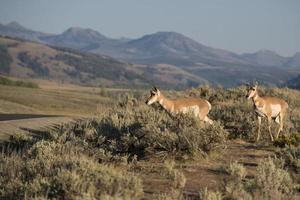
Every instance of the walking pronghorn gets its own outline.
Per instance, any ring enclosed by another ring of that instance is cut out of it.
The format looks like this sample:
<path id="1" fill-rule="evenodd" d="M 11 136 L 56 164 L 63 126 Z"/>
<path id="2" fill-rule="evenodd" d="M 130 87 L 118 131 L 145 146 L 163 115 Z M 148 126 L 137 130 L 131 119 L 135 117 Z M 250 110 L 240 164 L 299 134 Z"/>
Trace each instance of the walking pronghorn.
<path id="1" fill-rule="evenodd" d="M 202 99 L 190 98 L 175 100 L 170 100 L 163 96 L 163 95 L 160 90 L 158 90 L 155 86 L 150 92 L 150 97 L 147 99 L 146 104 L 149 105 L 153 104 L 154 102 L 158 102 L 166 111 L 172 115 L 179 113 L 186 113 L 191 112 L 202 121 L 207 122 L 212 125 L 213 121 L 207 117 L 207 115 L 211 109 L 211 104 L 206 100 Z"/>
<path id="2" fill-rule="evenodd" d="M 263 117 L 267 117 L 268 121 L 268 128 L 271 140 L 272 142 L 273 140 L 273 136 L 271 132 L 271 122 L 272 118 L 276 120 L 274 121 L 280 125 L 280 126 L 276 135 L 276 139 L 278 138 L 279 134 L 283 129 L 283 125 L 284 117 L 287 111 L 288 106 L 287 102 L 282 99 L 274 97 L 261 97 L 258 95 L 257 88 L 257 84 L 256 82 L 255 86 L 249 86 L 247 99 L 251 99 L 252 98 L 254 105 L 255 112 L 257 113 L 258 121 L 258 129 L 256 141 L 258 141 L 260 137 L 260 133 L 261 119 Z"/>

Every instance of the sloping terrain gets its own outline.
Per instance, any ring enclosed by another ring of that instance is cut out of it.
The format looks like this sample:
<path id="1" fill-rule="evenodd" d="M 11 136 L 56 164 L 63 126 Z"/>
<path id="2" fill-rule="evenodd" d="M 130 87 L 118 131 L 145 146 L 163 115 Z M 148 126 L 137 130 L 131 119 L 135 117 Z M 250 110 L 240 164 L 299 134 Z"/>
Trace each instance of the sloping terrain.
<path id="1" fill-rule="evenodd" d="M 24 27 L 18 23 L 14 21 L 5 25 L 0 23 L 0 33 L 8 36 L 21 38 L 26 40 L 42 42 L 43 41 L 38 38 L 45 36 L 50 36 L 51 34 L 44 33 L 36 31 L 34 31 Z"/>
<path id="2" fill-rule="evenodd" d="M 287 81 L 286 85 L 291 88 L 298 89 L 300 89 L 300 75 L 298 75 L 298 76 L 288 81 Z"/>
<path id="3" fill-rule="evenodd" d="M 58 123 L 55 118 L 29 120 L 10 122 L 6 130 L 14 130 L 14 126 L 22 126 L 24 130 L 29 130 L 24 134 L 12 134 L 9 139 L 0 144 L 3 153 L 1 159 L 1 175 L 0 183 L 2 199 L 19 199 L 40 197 L 62 199 L 85 199 L 91 196 L 97 199 L 103 199 L 104 195 L 112 198 L 131 199 L 205 199 L 203 195 L 217 199 L 299 199 L 299 177 L 300 173 L 299 158 L 299 91 L 283 88 L 266 88 L 260 87 L 260 94 L 280 97 L 286 100 L 290 106 L 283 131 L 284 135 L 271 144 L 268 134 L 267 122 L 263 119 L 262 139 L 252 144 L 257 128 L 252 102 L 245 98 L 245 87 L 227 89 L 217 88 L 210 88 L 205 86 L 181 92 L 169 91 L 164 94 L 178 97 L 189 96 L 207 99 L 212 103 L 212 109 L 209 114 L 215 122 L 213 125 L 202 125 L 193 116 L 185 115 L 171 116 L 156 106 L 148 106 L 144 104 L 145 93 L 136 94 L 136 99 L 132 94 L 128 94 L 122 98 L 111 98 L 110 102 L 115 104 L 106 112 L 102 112 L 92 117 L 61 126 L 52 126 L 48 130 L 44 128 L 44 123 Z M 271 131 L 275 133 L 277 126 L 273 122 Z"/>
<path id="4" fill-rule="evenodd" d="M 71 48 L 76 49 L 82 52 L 91 52 L 100 55 L 106 55 L 115 58 L 124 62 L 134 63 L 136 65 L 127 65 L 129 69 L 135 71 L 129 76 L 123 71 L 119 77 L 117 70 L 112 70 L 118 77 L 104 77 L 105 80 L 113 78 L 120 79 L 136 79 L 129 84 L 153 83 L 172 88 L 184 88 L 198 85 L 204 82 L 208 82 L 215 85 L 222 85 L 226 87 L 236 86 L 245 82 L 251 82 L 255 80 L 268 85 L 284 85 L 287 81 L 296 77 L 300 72 L 300 64 L 299 53 L 289 57 L 284 57 L 279 55 L 275 52 L 268 50 L 263 50 L 252 53 L 238 54 L 225 50 L 209 47 L 179 33 L 173 32 L 159 32 L 146 35 L 136 39 L 113 39 L 103 35 L 96 31 L 88 28 L 72 27 L 60 34 L 48 34 L 30 30 L 22 26 L 15 22 L 9 24 L 0 26 L 0 33 L 6 35 L 27 39 L 54 46 Z M 92 77 L 81 74 L 83 76 L 79 82 L 84 83 L 94 81 L 89 81 Z M 76 72 L 72 69 L 65 69 L 69 75 L 75 76 Z M 72 64 L 77 63 L 82 66 L 84 63 L 72 58 Z M 88 65 L 95 65 L 95 60 L 96 56 L 92 56 L 93 62 Z M 127 81 L 119 81 L 116 85 L 120 86 Z M 60 56 L 59 59 L 68 59 L 67 56 Z M 90 56 L 85 56 L 84 60 L 91 60 Z M 47 73 L 46 71 L 39 71 L 40 75 Z M 136 73 L 142 76 L 136 78 Z M 65 65 L 70 66 L 70 61 Z M 106 81 L 100 81 L 101 84 Z"/>
<path id="5" fill-rule="evenodd" d="M 10 38 L 0 37 L 1 55 L 1 62 L 5 61 L 5 65 L 2 65 L 0 69 L 1 73 L 15 77 L 26 78 L 34 78 L 58 80 L 64 82 L 69 82 L 90 85 L 115 86 L 116 85 L 129 87 L 130 85 L 134 86 L 135 84 L 145 84 L 147 83 L 144 78 L 132 70 L 129 64 L 121 62 L 106 56 L 82 53 L 65 49 L 57 49 L 41 44 L 14 39 Z"/>
<path id="6" fill-rule="evenodd" d="M 111 87 L 145 87 L 151 84 L 158 84 L 164 87 L 175 88 L 183 88 L 193 86 L 197 86 L 201 83 L 208 82 L 204 79 L 194 75 L 180 68 L 173 65 L 144 65 L 130 64 L 122 62 L 107 56 L 89 53 L 83 53 L 78 51 L 65 48 L 51 47 L 43 44 L 25 41 L 17 39 L 2 36 L 0 39 L 0 51 L 1 63 L 0 72 L 6 75 L 22 78 L 47 79 L 73 83 L 84 85 L 102 86 Z"/>

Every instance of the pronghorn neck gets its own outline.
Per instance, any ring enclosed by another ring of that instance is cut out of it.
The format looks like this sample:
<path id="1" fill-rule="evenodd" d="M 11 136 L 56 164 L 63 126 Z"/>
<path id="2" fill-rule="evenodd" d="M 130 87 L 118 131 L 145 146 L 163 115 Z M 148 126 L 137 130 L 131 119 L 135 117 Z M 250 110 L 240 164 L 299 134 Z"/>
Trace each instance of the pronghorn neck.
<path id="1" fill-rule="evenodd" d="M 253 99 L 254 102 L 258 100 L 259 100 L 260 97 L 259 96 L 257 92 L 256 92 L 252 99 Z"/>
<path id="2" fill-rule="evenodd" d="M 256 92 L 254 96 L 252 98 L 253 102 L 255 106 L 262 102 L 264 100 L 259 96 L 260 95 Z"/>
<path id="3" fill-rule="evenodd" d="M 159 102 L 160 105 L 166 110 L 170 113 L 173 113 L 174 111 L 174 102 L 168 99 L 161 94 L 161 95 L 158 102 Z"/>

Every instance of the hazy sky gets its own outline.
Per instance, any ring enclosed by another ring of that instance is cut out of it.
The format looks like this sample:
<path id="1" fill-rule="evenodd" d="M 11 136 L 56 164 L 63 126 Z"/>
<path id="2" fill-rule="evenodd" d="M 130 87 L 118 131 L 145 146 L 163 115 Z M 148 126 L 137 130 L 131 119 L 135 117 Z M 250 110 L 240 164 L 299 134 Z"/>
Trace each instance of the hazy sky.
<path id="1" fill-rule="evenodd" d="M 253 52 L 262 49 L 267 49 L 274 50 L 282 55 L 293 55 L 296 51 L 300 52 L 300 0 L 68 0 L 0 0 L 0 23 L 7 23 L 11 21 L 16 21 L 29 28 L 45 32 L 55 33 L 59 33 L 65 30 L 71 26 L 77 26 L 94 29 L 107 36 L 115 38 L 120 37 L 125 37 L 136 38 L 141 36 L 159 31 L 175 31 L 190 37 L 203 44 L 218 48 L 230 50 L 238 53 Z"/>

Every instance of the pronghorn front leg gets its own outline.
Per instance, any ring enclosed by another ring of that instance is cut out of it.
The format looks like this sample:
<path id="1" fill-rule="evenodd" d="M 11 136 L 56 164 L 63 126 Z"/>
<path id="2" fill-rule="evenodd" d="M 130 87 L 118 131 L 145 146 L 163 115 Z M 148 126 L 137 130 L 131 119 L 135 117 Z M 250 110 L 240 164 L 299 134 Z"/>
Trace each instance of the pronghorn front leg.
<path id="1" fill-rule="evenodd" d="M 257 134 L 256 141 L 258 141 L 260 137 L 260 132 L 261 122 L 261 118 L 262 117 L 258 116 L 258 130 Z"/>
<path id="2" fill-rule="evenodd" d="M 271 124 L 272 118 L 271 117 L 267 117 L 268 121 L 268 128 L 270 137 L 272 142 L 273 142 L 273 136 L 271 132 Z"/>

